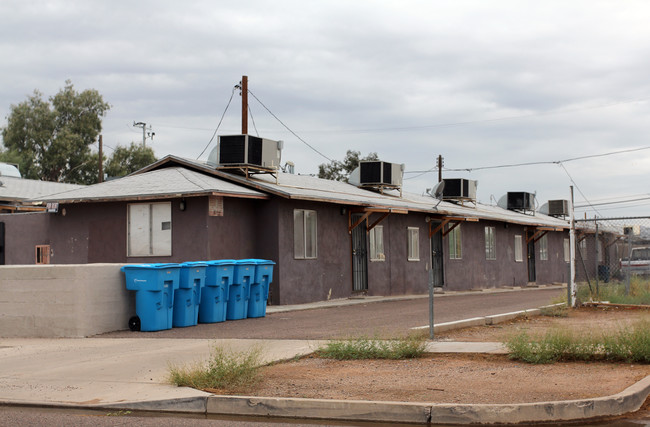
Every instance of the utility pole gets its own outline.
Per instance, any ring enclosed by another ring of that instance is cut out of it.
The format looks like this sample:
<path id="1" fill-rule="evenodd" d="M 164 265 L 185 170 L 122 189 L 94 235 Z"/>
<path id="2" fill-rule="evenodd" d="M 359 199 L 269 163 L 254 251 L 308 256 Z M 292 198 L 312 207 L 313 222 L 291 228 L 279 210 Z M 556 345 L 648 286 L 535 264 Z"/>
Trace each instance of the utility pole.
<path id="1" fill-rule="evenodd" d="M 241 122 L 242 126 L 242 134 L 246 135 L 248 132 L 248 76 L 242 76 L 241 84 L 240 85 L 242 101 L 242 118 Z"/>
<path id="2" fill-rule="evenodd" d="M 438 182 L 441 182 L 442 180 L 442 172 L 443 162 L 443 158 L 440 154 L 438 157 L 437 163 L 438 171 Z"/>
<path id="3" fill-rule="evenodd" d="M 575 247 L 575 221 L 574 217 L 575 213 L 574 208 L 574 193 L 573 186 L 570 186 L 570 204 L 569 208 L 570 216 L 570 261 L 569 276 L 567 285 L 568 293 L 568 299 L 567 303 L 568 307 L 575 307 L 576 303 L 575 264 L 575 258 L 576 254 Z"/>
<path id="4" fill-rule="evenodd" d="M 152 129 L 151 124 L 147 129 L 146 123 L 144 122 L 135 122 L 134 120 L 133 127 L 138 127 L 142 128 L 142 145 L 145 146 L 146 144 L 146 139 L 149 138 L 153 141 L 153 137 L 155 136 L 155 132 L 152 131 Z"/>
<path id="5" fill-rule="evenodd" d="M 103 135 L 99 135 L 99 177 L 98 182 L 101 183 L 103 182 Z"/>

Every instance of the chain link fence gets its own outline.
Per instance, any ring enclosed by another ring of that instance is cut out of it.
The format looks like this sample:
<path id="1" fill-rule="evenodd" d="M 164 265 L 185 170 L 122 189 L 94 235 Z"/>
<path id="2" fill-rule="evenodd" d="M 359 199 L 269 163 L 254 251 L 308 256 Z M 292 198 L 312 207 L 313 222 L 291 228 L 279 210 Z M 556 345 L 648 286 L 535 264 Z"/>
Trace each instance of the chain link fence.
<path id="1" fill-rule="evenodd" d="M 650 217 L 623 217 L 619 218 L 600 218 L 588 220 L 576 220 L 575 278 L 578 289 L 578 298 L 584 302 L 587 299 L 602 301 L 615 295 L 629 295 L 639 288 L 647 289 L 650 284 Z"/>

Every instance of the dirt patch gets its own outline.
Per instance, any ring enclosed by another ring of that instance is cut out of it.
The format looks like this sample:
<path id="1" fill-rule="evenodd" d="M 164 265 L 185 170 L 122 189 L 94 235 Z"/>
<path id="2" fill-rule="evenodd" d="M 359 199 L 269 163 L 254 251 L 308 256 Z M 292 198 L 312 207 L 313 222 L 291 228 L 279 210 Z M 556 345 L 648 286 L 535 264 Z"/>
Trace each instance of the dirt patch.
<path id="1" fill-rule="evenodd" d="M 611 308 L 581 308 L 568 311 L 568 317 L 532 316 L 490 326 L 464 328 L 435 334 L 436 341 L 485 342 L 503 342 L 512 336 L 525 332 L 531 336 L 539 336 L 554 328 L 566 328 L 580 335 L 599 334 L 606 332 L 613 333 L 633 323 L 643 319 L 650 319 L 650 310 L 636 309 L 638 310 Z"/>
<path id="2" fill-rule="evenodd" d="M 245 393 L 254 396 L 369 400 L 413 402 L 460 403 L 486 403 L 503 404 L 590 398 L 615 394 L 650 374 L 650 365 L 611 363 L 559 363 L 544 365 L 532 365 L 510 360 L 506 355 L 466 354 L 430 354 L 420 359 L 389 361 L 378 360 L 356 361 L 337 361 L 321 359 L 312 355 L 296 360 L 265 367 L 262 374 L 263 379 L 255 389 L 239 390 L 237 394 Z M 505 337 L 524 330 L 534 333 L 542 333 L 552 327 L 567 327 L 577 331 L 599 331 L 619 328 L 649 314 L 643 311 L 580 309 L 572 312 L 568 318 L 537 317 L 515 321 L 496 326 L 472 328 L 440 334 L 436 339 L 460 341 L 501 341 Z"/>

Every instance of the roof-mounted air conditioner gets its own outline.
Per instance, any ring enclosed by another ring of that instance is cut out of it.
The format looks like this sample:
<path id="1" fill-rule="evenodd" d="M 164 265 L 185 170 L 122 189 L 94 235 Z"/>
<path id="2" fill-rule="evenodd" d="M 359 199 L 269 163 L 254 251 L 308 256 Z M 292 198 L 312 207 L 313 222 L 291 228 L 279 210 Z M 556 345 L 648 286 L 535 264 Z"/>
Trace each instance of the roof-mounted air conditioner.
<path id="1" fill-rule="evenodd" d="M 468 200 L 475 201 L 476 197 L 477 181 L 460 178 L 448 178 L 444 179 L 443 200 Z"/>
<path id="2" fill-rule="evenodd" d="M 257 136 L 243 135 L 229 135 L 219 136 L 218 146 L 213 150 L 208 159 L 208 163 L 216 165 L 218 167 L 231 167 L 236 166 L 257 167 L 263 169 L 270 169 L 274 170 L 279 169 L 281 158 L 282 141 L 278 141 L 256 137 Z"/>
<path id="3" fill-rule="evenodd" d="M 402 183 L 402 176 L 404 168 L 404 164 L 399 164 L 380 161 L 360 161 L 360 175 L 359 184 L 362 186 L 390 186 L 401 187 Z"/>
<path id="4" fill-rule="evenodd" d="M 564 217 L 569 215 L 569 207 L 568 200 L 548 200 L 548 216 Z"/>
<path id="5" fill-rule="evenodd" d="M 507 192 L 507 209 L 512 210 L 531 211 L 535 211 L 535 196 L 533 193 L 523 192 Z"/>

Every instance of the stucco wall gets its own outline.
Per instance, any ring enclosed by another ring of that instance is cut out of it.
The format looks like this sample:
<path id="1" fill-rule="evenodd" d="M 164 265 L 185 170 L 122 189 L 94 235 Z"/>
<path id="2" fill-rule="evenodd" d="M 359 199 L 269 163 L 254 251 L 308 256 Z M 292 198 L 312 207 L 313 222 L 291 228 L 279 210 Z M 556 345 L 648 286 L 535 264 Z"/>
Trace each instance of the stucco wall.
<path id="1" fill-rule="evenodd" d="M 121 264 L 87 264 L 83 265 L 60 265 L 4 266 L 0 267 L 0 337 L 83 337 L 128 328 L 128 319 L 135 314 L 135 299 L 132 292 L 126 290 L 124 277 L 120 270 Z"/>
<path id="2" fill-rule="evenodd" d="M 278 291 L 274 298 L 274 304 L 291 304 L 325 300 L 329 298 L 342 298 L 350 296 L 352 292 L 352 283 L 350 237 L 348 233 L 348 214 L 341 214 L 340 206 L 325 203 L 290 201 L 277 205 L 278 219 L 278 260 L 282 268 L 278 270 L 279 276 L 275 276 L 279 286 L 271 288 Z M 294 259 L 294 230 L 293 209 L 308 209 L 317 211 L 317 259 Z"/>
<path id="3" fill-rule="evenodd" d="M 50 214 L 46 213 L 21 213 L 19 214 L 0 214 L 0 222 L 5 222 L 5 264 L 9 265 L 24 264 L 35 264 L 35 246 L 50 244 L 49 228 Z"/>
<path id="4" fill-rule="evenodd" d="M 449 259 L 449 236 L 443 238 L 445 289 L 454 290 L 466 290 L 476 288 L 486 288 L 510 286 L 524 286 L 529 283 L 528 276 L 526 233 L 525 226 L 487 221 L 463 222 L 461 226 L 462 259 Z M 536 277 L 535 284 L 548 284 L 556 282 L 565 282 L 567 277 L 567 265 L 564 261 L 563 242 L 564 237 L 568 237 L 568 232 L 558 232 L 552 231 L 547 234 L 549 259 L 544 261 L 540 260 L 539 241 L 535 245 L 535 259 Z M 496 260 L 487 260 L 485 253 L 485 226 L 495 227 Z M 515 235 L 522 235 L 522 261 L 515 261 Z"/>

